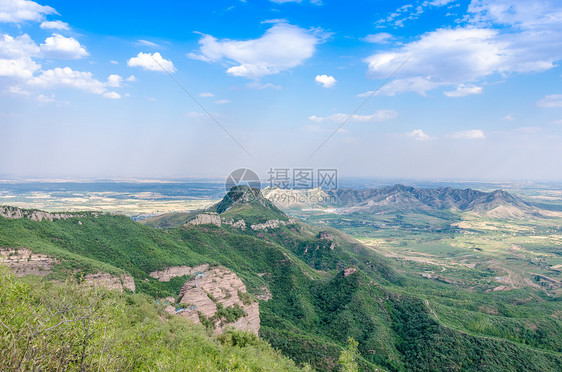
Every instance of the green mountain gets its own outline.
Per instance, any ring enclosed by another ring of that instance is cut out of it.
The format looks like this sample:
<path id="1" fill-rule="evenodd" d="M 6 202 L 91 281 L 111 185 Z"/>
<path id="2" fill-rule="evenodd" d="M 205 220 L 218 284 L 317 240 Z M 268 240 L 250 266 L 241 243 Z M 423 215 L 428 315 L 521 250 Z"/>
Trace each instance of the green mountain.
<path id="1" fill-rule="evenodd" d="M 539 293 L 521 290 L 504 293 L 484 293 L 461 291 L 451 284 L 425 281 L 403 275 L 381 256 L 337 230 L 310 225 L 289 218 L 254 189 L 242 186 L 231 190 L 223 200 L 208 210 L 184 215 L 162 216 L 143 225 L 123 216 L 87 214 L 34 221 L 27 218 L 0 218 L 0 247 L 25 249 L 52 258 L 52 269 L 44 278 L 82 277 L 90 273 L 105 272 L 116 276 L 131 275 L 137 291 L 156 298 L 170 297 L 178 298 L 185 282 L 193 279 L 193 273 L 173 277 L 167 282 L 156 279 L 152 273 L 175 267 L 193 267 L 204 264 L 224 266 L 241 278 L 251 296 L 259 302 L 260 337 L 298 363 L 307 363 L 320 370 L 337 370 L 339 357 L 350 337 L 358 342 L 358 361 L 362 370 L 427 370 L 554 371 L 562 369 L 560 303 Z M 481 324 L 480 332 L 467 331 L 466 323 Z"/>

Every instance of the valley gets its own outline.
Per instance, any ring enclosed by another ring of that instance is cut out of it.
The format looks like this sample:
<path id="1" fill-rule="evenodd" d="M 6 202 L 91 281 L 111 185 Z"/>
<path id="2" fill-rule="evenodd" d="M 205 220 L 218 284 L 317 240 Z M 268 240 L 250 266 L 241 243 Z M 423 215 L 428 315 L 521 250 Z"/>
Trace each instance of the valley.
<path id="1" fill-rule="evenodd" d="M 250 331 L 301 367 L 334 371 L 340 369 L 338 362 L 351 337 L 358 342 L 357 362 L 361 370 L 409 371 L 414 370 L 509 370 L 556 371 L 562 364 L 562 310 L 560 306 L 560 220 L 555 209 L 541 208 L 511 193 L 448 189 L 426 190 L 399 186 L 350 192 L 340 189 L 336 204 L 322 205 L 301 203 L 291 206 L 276 204 L 269 192 L 238 185 L 206 209 L 172 212 L 135 221 L 129 216 L 101 212 L 44 212 L 3 207 L 0 217 L 0 244 L 3 262 L 25 280 L 56 281 L 77 280 L 80 287 L 117 289 L 122 296 L 147 296 L 160 319 L 185 318 L 214 338 L 230 332 Z"/>

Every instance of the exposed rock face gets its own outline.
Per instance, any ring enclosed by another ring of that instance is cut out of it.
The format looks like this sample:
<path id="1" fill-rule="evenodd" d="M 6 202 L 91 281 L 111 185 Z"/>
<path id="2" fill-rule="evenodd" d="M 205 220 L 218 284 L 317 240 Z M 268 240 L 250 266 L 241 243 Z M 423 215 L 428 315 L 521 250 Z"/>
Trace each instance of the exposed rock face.
<path id="1" fill-rule="evenodd" d="M 259 300 L 263 301 L 267 301 L 271 299 L 272 299 L 272 295 L 268 287 L 267 286 L 263 286 L 259 288 L 260 293 L 256 294 L 256 298 Z"/>
<path id="2" fill-rule="evenodd" d="M 135 285 L 134 280 L 131 276 L 123 274 L 119 277 L 113 276 L 107 273 L 97 273 L 95 274 L 89 274 L 84 277 L 84 284 L 94 287 L 97 286 L 102 286 L 110 290 L 118 290 L 122 293 L 126 289 L 130 290 L 135 293 Z"/>
<path id="3" fill-rule="evenodd" d="M 0 248 L 0 262 L 7 264 L 12 270 L 16 276 L 36 275 L 45 276 L 49 274 L 55 261 L 54 259 L 48 256 L 40 254 L 34 254 L 31 250 L 24 248 L 15 249 L 9 248 Z"/>
<path id="4" fill-rule="evenodd" d="M 260 224 L 254 224 L 250 226 L 251 229 L 256 231 L 260 230 L 264 230 L 268 229 L 277 228 L 277 227 L 287 225 L 288 223 L 287 221 L 279 220 L 269 220 L 264 223 Z"/>
<path id="5" fill-rule="evenodd" d="M 193 267 L 187 266 L 178 266 L 170 267 L 160 271 L 155 271 L 148 274 L 153 278 L 157 279 L 162 282 L 169 282 L 172 278 L 187 275 L 193 275 L 198 272 L 204 272 L 209 269 L 209 265 L 207 264 L 197 266 Z"/>
<path id="6" fill-rule="evenodd" d="M 220 217 L 217 213 L 209 212 L 199 214 L 193 219 L 187 222 L 185 225 L 201 225 L 210 224 L 218 226 L 227 225 L 242 229 L 242 230 L 246 228 L 246 222 L 243 220 L 233 221 L 235 220 Z"/>
<path id="7" fill-rule="evenodd" d="M 27 210 L 9 206 L 0 206 L 0 216 L 11 219 L 17 219 L 26 218 L 35 221 L 39 221 L 48 220 L 50 221 L 80 217 L 84 217 L 84 214 L 64 213 L 53 213 L 45 212 L 37 210 Z"/>
<path id="8" fill-rule="evenodd" d="M 246 229 L 246 222 L 243 220 L 242 219 L 237 221 L 229 220 L 222 219 L 222 223 L 228 225 L 238 228 L 243 230 Z"/>
<path id="9" fill-rule="evenodd" d="M 344 277 L 349 277 L 347 276 L 351 275 L 357 271 L 357 269 L 355 268 L 349 267 L 351 268 L 348 268 L 344 269 Z"/>
<path id="10" fill-rule="evenodd" d="M 196 323 L 200 323 L 199 314 L 214 322 L 216 333 L 220 333 L 230 326 L 240 330 L 258 334 L 260 328 L 259 309 L 259 304 L 253 300 L 247 292 L 245 285 L 235 273 L 223 267 L 214 267 L 202 272 L 185 283 L 180 293 L 180 308 L 176 309 L 170 306 L 166 310 L 171 313 L 185 317 Z M 227 323 L 224 318 L 216 319 L 215 315 L 219 305 L 226 309 L 239 305 L 247 315 L 240 317 L 232 323 Z"/>
<path id="11" fill-rule="evenodd" d="M 214 213 L 203 213 L 198 215 L 192 220 L 188 221 L 186 225 L 195 225 L 212 224 L 217 226 L 221 226 L 221 218 L 218 214 Z"/>

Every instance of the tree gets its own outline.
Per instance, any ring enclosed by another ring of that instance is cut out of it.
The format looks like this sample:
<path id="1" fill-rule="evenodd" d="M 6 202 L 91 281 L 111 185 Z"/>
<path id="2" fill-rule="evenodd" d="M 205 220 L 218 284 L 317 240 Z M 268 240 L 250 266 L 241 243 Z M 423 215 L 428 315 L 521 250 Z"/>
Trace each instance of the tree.
<path id="1" fill-rule="evenodd" d="M 351 337 L 349 337 L 347 341 L 347 346 L 342 352 L 339 358 L 338 363 L 340 365 L 343 372 L 355 372 L 359 371 L 359 367 L 356 360 L 358 355 L 358 342 Z"/>

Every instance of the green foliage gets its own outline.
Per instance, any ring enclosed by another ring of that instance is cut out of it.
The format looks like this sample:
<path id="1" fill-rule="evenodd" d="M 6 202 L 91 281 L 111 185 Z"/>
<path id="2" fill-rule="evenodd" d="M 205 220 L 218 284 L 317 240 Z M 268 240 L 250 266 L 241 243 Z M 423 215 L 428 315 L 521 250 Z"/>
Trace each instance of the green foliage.
<path id="1" fill-rule="evenodd" d="M 245 306 L 248 306 L 255 302 L 255 300 L 251 294 L 247 292 L 242 292 L 239 290 L 238 289 L 237 294 L 239 298 Z"/>
<path id="2" fill-rule="evenodd" d="M 359 372 L 359 366 L 357 362 L 358 352 L 358 342 L 353 339 L 354 338 L 349 337 L 347 341 L 347 346 L 342 352 L 339 358 L 338 362 L 343 372 Z"/>
<path id="3" fill-rule="evenodd" d="M 218 340 L 208 335 L 202 327 L 193 325 L 178 316 L 168 318 L 155 307 L 152 300 L 144 295 L 131 295 L 90 288 L 70 282 L 59 284 L 41 282 L 35 279 L 17 279 L 4 267 L 0 267 L 0 370 L 60 370 L 77 371 L 82 370 L 121 371 L 271 371 L 297 371 L 296 366 L 254 335 L 238 331 L 228 332 Z"/>

